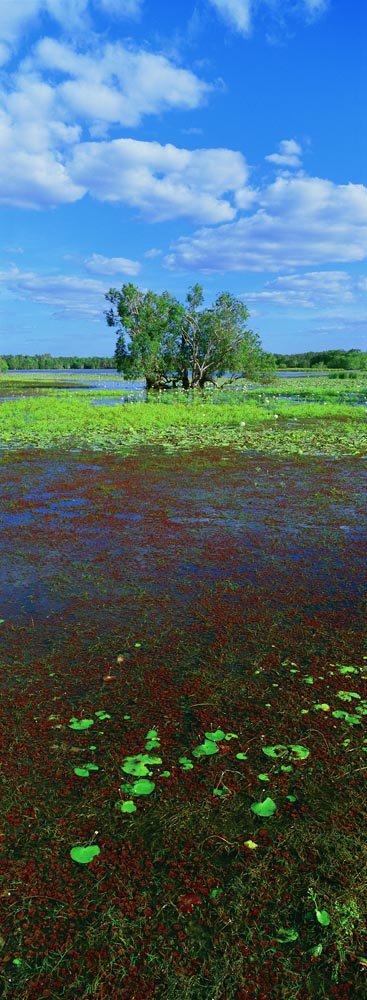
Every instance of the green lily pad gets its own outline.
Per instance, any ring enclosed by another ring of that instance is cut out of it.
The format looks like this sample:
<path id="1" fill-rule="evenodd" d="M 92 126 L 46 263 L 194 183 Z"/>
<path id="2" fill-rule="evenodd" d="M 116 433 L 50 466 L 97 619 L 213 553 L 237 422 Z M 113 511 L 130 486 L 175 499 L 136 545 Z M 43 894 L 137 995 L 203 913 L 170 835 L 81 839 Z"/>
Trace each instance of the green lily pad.
<path id="1" fill-rule="evenodd" d="M 147 741 L 148 740 L 156 739 L 158 736 L 158 731 L 155 729 L 150 729 L 147 734 L 146 737 Z"/>
<path id="2" fill-rule="evenodd" d="M 247 756 L 245 753 L 241 752 L 240 752 L 236 754 L 236 759 L 243 760 L 247 760 Z"/>
<path id="3" fill-rule="evenodd" d="M 182 769 L 185 770 L 193 769 L 194 766 L 192 762 L 189 758 L 183 756 L 179 758 L 179 762 L 182 766 Z"/>
<path id="4" fill-rule="evenodd" d="M 356 725 L 361 723 L 361 719 L 357 716 L 342 710 L 337 710 L 332 712 L 333 717 L 342 719 L 352 725 Z"/>
<path id="5" fill-rule="evenodd" d="M 74 770 L 73 768 L 74 772 L 77 776 L 88 777 L 89 777 L 89 771 L 87 768 L 75 767 Z"/>
<path id="6" fill-rule="evenodd" d="M 267 782 L 270 780 L 269 775 L 265 773 L 259 773 L 258 776 L 259 780 Z"/>
<path id="7" fill-rule="evenodd" d="M 305 747 L 301 745 L 290 745 L 290 748 L 295 755 L 300 759 L 306 759 L 309 755 L 310 751 Z"/>
<path id="8" fill-rule="evenodd" d="M 207 740 L 210 740 L 215 742 L 223 740 L 225 738 L 225 734 L 223 730 L 219 729 L 218 729 L 214 732 L 205 732 L 205 736 Z"/>
<path id="9" fill-rule="evenodd" d="M 80 846 L 76 846 L 70 850 L 71 859 L 80 864 L 87 864 L 100 854 L 100 849 L 98 845 L 90 845 L 86 847 Z"/>
<path id="10" fill-rule="evenodd" d="M 337 692 L 337 697 L 342 700 L 347 702 L 351 702 L 354 699 L 358 699 L 359 701 L 361 697 L 358 693 L 346 691 L 345 690 L 341 690 Z"/>
<path id="11" fill-rule="evenodd" d="M 251 804 L 251 810 L 257 815 L 261 817 L 268 817 L 274 814 L 276 810 L 276 805 L 274 801 L 268 796 L 263 802 L 256 802 Z"/>
<path id="12" fill-rule="evenodd" d="M 286 929 L 284 928 L 279 928 L 278 935 L 275 939 L 281 943 L 288 943 L 297 940 L 299 936 L 298 932 L 293 928 Z"/>
<path id="13" fill-rule="evenodd" d="M 126 800 L 128 801 L 120 802 L 116 803 L 116 808 L 119 808 L 121 812 L 126 813 L 132 813 L 136 811 L 137 809 L 136 805 L 130 800 Z"/>
<path id="14" fill-rule="evenodd" d="M 319 910 L 317 908 L 315 912 L 317 920 L 321 926 L 328 926 L 330 923 L 330 917 L 328 913 L 325 909 Z"/>
<path id="15" fill-rule="evenodd" d="M 265 755 L 269 757 L 276 758 L 283 755 L 287 751 L 287 747 L 284 745 L 276 745 L 270 746 L 262 747 L 262 751 Z"/>
<path id="16" fill-rule="evenodd" d="M 155 787 L 155 782 L 146 779 L 142 778 L 133 784 L 131 791 L 132 795 L 147 795 L 152 793 Z"/>
<path id="17" fill-rule="evenodd" d="M 101 721 L 105 720 L 106 719 L 110 719 L 111 717 L 108 713 L 102 710 L 95 712 L 96 717 Z"/>
<path id="18" fill-rule="evenodd" d="M 347 666 L 340 666 L 339 669 L 339 673 L 343 675 L 350 673 L 356 673 L 358 672 L 356 668 L 354 666 L 350 666 L 346 665 Z"/>
<path id="19" fill-rule="evenodd" d="M 134 759 L 126 760 L 122 766 L 122 770 L 126 773 L 138 777 L 142 777 L 147 775 L 151 773 L 148 767 L 142 761 L 138 761 Z"/>
<path id="20" fill-rule="evenodd" d="M 215 742 L 211 740 L 206 739 L 204 743 L 200 745 L 193 750 L 193 755 L 197 758 L 208 755 L 212 755 L 218 753 L 218 748 Z"/>
<path id="21" fill-rule="evenodd" d="M 79 720 L 74 717 L 70 719 L 69 727 L 73 730 L 87 730 L 90 726 L 94 724 L 94 719 L 88 719 L 84 718 Z"/>
<path id="22" fill-rule="evenodd" d="M 309 949 L 308 953 L 314 957 L 318 957 L 321 955 L 323 948 L 322 944 L 318 944 Z"/>

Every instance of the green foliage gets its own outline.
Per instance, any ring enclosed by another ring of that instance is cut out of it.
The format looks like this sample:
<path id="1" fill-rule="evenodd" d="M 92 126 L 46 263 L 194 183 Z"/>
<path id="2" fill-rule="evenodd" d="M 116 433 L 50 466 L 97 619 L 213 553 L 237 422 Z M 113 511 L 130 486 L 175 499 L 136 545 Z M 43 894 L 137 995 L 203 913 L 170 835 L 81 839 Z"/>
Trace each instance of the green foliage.
<path id="1" fill-rule="evenodd" d="M 260 371 L 269 372 L 275 369 L 274 358 L 262 351 L 258 336 L 246 328 L 248 313 L 246 306 L 228 292 L 220 294 L 211 308 L 203 308 L 203 289 L 197 284 L 188 291 L 186 308 L 166 291 L 159 295 L 150 291 L 144 293 L 130 283 L 122 286 L 121 292 L 111 288 L 105 297 L 112 307 L 105 313 L 108 326 L 117 327 L 118 335 L 115 356 L 117 368 L 128 378 L 146 377 L 147 388 L 161 389 L 181 385 L 184 389 L 203 388 L 208 383 L 216 385 L 216 379 L 229 372 L 228 382 L 240 377 L 251 376 Z"/>

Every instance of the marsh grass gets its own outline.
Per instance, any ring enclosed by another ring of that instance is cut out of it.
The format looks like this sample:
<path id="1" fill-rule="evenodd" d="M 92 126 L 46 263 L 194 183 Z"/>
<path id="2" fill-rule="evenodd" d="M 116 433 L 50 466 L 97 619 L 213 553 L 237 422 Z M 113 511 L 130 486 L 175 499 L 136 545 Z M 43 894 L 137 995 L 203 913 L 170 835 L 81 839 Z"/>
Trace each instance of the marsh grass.
<path id="1" fill-rule="evenodd" d="M 150 394 L 146 401 L 126 390 L 104 390 L 72 392 L 52 390 L 25 399 L 3 400 L 0 409 L 0 442 L 3 447 L 28 446 L 44 448 L 63 445 L 119 450 L 135 445 L 159 443 L 171 447 L 203 447 L 209 444 L 222 444 L 237 448 L 285 454 L 291 453 L 339 455 L 367 453 L 367 421 L 366 408 L 347 401 L 341 383 L 306 387 L 303 380 L 293 378 L 282 382 L 281 393 L 271 386 L 261 390 L 247 389 L 208 391 L 196 395 L 179 392 Z M 115 400 L 120 398 L 121 406 L 94 406 L 92 401 Z M 279 395 L 294 394 L 301 389 L 303 400 L 279 399 Z M 362 378 L 352 384 L 360 394 L 367 381 Z M 294 385 L 302 381 L 302 387 Z"/>

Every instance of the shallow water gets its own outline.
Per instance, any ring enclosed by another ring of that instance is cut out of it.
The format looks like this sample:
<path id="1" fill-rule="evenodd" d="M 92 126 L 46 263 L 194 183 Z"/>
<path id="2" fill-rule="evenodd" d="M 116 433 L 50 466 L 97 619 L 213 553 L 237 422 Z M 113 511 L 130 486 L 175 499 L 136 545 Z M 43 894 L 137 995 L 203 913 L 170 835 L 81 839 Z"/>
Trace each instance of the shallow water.
<path id="1" fill-rule="evenodd" d="M 270 643 L 301 651 L 306 640 L 329 650 L 363 620 L 366 585 L 366 468 L 362 460 L 309 459 L 293 461 L 218 450 L 169 455 L 162 450 L 144 449 L 133 456 L 112 456 L 89 453 L 20 452 L 0 465 L 1 491 L 1 617 L 18 629 L 30 629 L 30 641 L 46 642 L 76 625 L 88 632 L 91 622 L 108 635 L 135 631 L 154 646 L 167 631 L 180 644 L 188 629 L 198 655 L 214 641 L 232 646 L 238 667 L 259 647 Z"/>

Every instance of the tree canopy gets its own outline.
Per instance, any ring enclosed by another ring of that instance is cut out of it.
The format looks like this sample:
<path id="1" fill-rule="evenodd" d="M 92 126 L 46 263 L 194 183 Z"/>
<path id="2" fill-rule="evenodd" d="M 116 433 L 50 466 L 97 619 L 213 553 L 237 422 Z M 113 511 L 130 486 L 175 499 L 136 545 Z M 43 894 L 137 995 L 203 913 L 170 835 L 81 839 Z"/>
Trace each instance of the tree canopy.
<path id="1" fill-rule="evenodd" d="M 121 291 L 112 288 L 105 296 L 111 307 L 105 314 L 108 325 L 117 328 L 118 335 L 115 354 L 116 368 L 128 378 L 145 377 L 147 388 L 159 389 L 180 386 L 186 389 L 204 388 L 207 383 L 217 385 L 217 378 L 226 375 L 226 384 L 237 378 L 275 370 L 274 358 L 262 350 L 259 336 L 247 327 L 248 311 L 245 305 L 228 292 L 220 294 L 211 308 L 203 308 L 203 289 L 197 284 L 189 289 L 185 306 L 167 292 L 157 294 L 151 291 L 143 292 L 130 283 L 122 286 Z"/>

